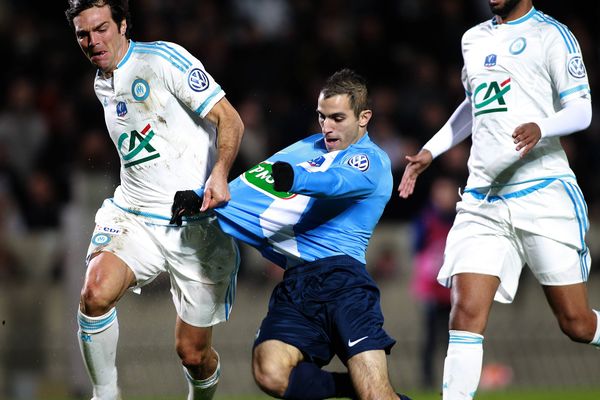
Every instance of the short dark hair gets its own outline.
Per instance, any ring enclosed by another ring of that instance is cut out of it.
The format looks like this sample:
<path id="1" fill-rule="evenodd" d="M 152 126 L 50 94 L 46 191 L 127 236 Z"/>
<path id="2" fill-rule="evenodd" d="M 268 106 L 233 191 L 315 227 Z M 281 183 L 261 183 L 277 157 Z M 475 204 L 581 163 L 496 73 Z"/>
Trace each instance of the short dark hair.
<path id="1" fill-rule="evenodd" d="M 321 94 L 327 99 L 336 95 L 348 95 L 350 99 L 350 105 L 357 117 L 359 116 L 362 111 L 369 109 L 369 99 L 367 85 L 365 79 L 354 71 L 346 68 L 336 72 L 327 79 L 325 84 L 321 90 Z"/>
<path id="2" fill-rule="evenodd" d="M 66 17 L 71 27 L 74 27 L 73 19 L 83 11 L 93 7 L 102 7 L 106 5 L 110 6 L 112 18 L 119 27 L 121 22 L 125 19 L 127 27 L 125 35 L 128 39 L 131 26 L 128 0 L 68 0 L 69 7 L 65 12 Z"/>

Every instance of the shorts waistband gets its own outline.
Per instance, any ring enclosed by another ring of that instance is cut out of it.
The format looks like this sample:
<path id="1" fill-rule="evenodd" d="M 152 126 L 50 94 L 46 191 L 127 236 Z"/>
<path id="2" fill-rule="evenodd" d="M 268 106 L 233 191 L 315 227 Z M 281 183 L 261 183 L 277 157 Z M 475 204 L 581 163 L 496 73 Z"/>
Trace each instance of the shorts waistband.
<path id="1" fill-rule="evenodd" d="M 286 269 L 284 273 L 284 278 L 306 274 L 314 273 L 316 271 L 324 271 L 336 267 L 344 267 L 349 269 L 358 268 L 364 269 L 366 265 L 352 257 L 345 255 L 338 256 L 332 256 L 301 264 Z"/>

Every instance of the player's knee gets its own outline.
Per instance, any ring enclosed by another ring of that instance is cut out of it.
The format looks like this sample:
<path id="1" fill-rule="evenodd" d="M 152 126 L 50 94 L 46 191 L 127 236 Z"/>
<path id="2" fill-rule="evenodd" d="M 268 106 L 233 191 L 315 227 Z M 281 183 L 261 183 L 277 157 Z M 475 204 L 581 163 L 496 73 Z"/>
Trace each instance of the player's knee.
<path id="1" fill-rule="evenodd" d="M 582 315 L 565 315 L 559 317 L 559 324 L 562 332 L 575 342 L 588 343 L 593 339 L 595 331 L 595 321 L 594 317 L 591 313 L 589 318 L 587 318 L 587 313 Z"/>
<path id="2" fill-rule="evenodd" d="M 289 376 L 285 376 L 283 369 L 272 363 L 267 363 L 259 361 L 255 359 L 252 364 L 252 370 L 255 382 L 261 390 L 270 395 L 278 398 L 282 398 L 287 388 Z"/>
<path id="3" fill-rule="evenodd" d="M 99 316 L 105 314 L 113 307 L 115 302 L 114 297 L 109 295 L 103 288 L 102 285 L 88 284 L 82 289 L 80 302 L 82 312 L 86 315 L 91 316 Z"/>
<path id="4" fill-rule="evenodd" d="M 187 368 L 191 370 L 202 367 L 209 363 L 211 355 L 210 348 L 199 348 L 193 344 L 185 341 L 177 341 L 176 346 L 176 351 L 180 358 L 183 365 Z"/>
<path id="5" fill-rule="evenodd" d="M 464 302 L 457 302 L 452 307 L 450 315 L 450 329 L 467 331 L 477 333 L 482 333 L 485 329 L 487 322 L 487 315 L 481 312 L 480 308 L 475 305 Z"/>

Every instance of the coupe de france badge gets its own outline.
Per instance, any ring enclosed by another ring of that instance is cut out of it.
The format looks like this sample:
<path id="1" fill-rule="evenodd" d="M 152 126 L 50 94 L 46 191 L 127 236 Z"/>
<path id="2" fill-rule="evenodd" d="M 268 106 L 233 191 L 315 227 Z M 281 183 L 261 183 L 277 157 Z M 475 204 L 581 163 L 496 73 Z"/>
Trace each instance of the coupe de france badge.
<path id="1" fill-rule="evenodd" d="M 119 101 L 116 106 L 116 110 L 118 117 L 122 117 L 126 115 L 128 111 L 127 108 L 126 103 L 122 101 Z"/>
<path id="2" fill-rule="evenodd" d="M 361 172 L 365 172 L 369 168 L 370 164 L 368 156 L 365 154 L 357 154 L 348 160 L 348 164 L 353 167 L 361 171 Z"/>

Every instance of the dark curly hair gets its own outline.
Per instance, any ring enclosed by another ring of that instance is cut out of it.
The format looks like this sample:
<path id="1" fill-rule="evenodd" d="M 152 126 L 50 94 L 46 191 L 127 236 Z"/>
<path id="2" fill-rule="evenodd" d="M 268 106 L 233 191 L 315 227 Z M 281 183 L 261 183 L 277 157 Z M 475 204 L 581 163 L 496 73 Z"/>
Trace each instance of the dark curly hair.
<path id="1" fill-rule="evenodd" d="M 73 19 L 83 11 L 93 7 L 101 7 L 108 5 L 111 10 L 112 18 L 119 27 L 122 20 L 126 20 L 127 27 L 125 35 L 129 39 L 130 30 L 131 26 L 128 0 L 68 0 L 69 6 L 65 13 L 67 19 L 71 27 L 74 27 L 73 23 Z"/>

